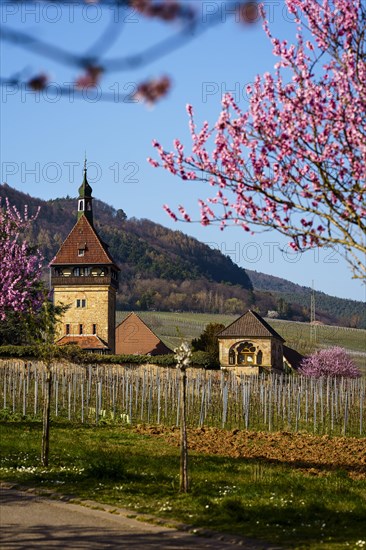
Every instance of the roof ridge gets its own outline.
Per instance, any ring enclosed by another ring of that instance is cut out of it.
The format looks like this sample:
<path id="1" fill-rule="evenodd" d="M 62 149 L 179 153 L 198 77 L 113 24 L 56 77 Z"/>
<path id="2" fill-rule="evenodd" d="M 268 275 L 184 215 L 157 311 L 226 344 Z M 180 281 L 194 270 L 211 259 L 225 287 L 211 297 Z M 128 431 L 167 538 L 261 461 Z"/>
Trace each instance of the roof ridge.
<path id="1" fill-rule="evenodd" d="M 218 336 L 240 336 L 239 332 L 243 332 L 247 331 L 250 332 L 255 331 L 255 326 L 259 324 L 262 328 L 262 334 L 258 334 L 258 336 L 272 336 L 283 341 L 285 341 L 279 333 L 256 312 L 250 309 L 245 312 L 245 313 L 235 320 L 218 334 Z M 235 333 L 235 330 L 232 330 L 235 325 L 239 325 L 238 333 Z M 254 322 L 254 327 L 250 326 L 250 322 L 248 318 L 252 318 L 252 324 Z M 248 334 L 247 336 L 255 337 L 255 334 Z M 245 322 L 247 322 L 248 328 L 245 328 Z M 242 322 L 243 327 L 239 327 Z M 247 320 L 243 320 L 246 316 Z M 247 335 L 242 334 L 243 337 Z"/>
<path id="2" fill-rule="evenodd" d="M 77 221 L 60 247 L 58 251 L 50 263 L 50 265 L 54 265 L 58 262 L 58 258 L 64 254 L 67 258 L 68 254 L 67 247 L 70 242 L 74 240 L 76 241 L 81 239 L 84 237 L 79 237 L 76 233 L 78 229 L 87 231 L 85 238 L 92 239 L 92 243 L 97 254 L 97 256 L 100 255 L 99 259 L 104 261 L 91 262 L 96 264 L 101 263 L 111 263 L 119 270 L 108 250 L 107 246 L 104 244 L 93 225 L 85 216 L 81 216 Z M 61 259 L 59 263 L 75 263 L 76 256 L 73 261 L 66 262 Z M 89 262 L 84 261 L 77 261 L 78 264 L 85 264 Z"/>
<path id="3" fill-rule="evenodd" d="M 221 330 L 218 334 L 219 335 L 223 332 L 230 328 L 230 327 L 236 323 L 246 315 L 250 312 L 252 312 L 252 310 L 248 309 L 246 312 L 241 315 L 236 319 L 229 324 L 228 326 Z"/>
<path id="4" fill-rule="evenodd" d="M 156 338 L 169 349 L 170 349 L 169 346 L 167 346 L 160 336 L 157 335 L 150 327 L 138 314 L 133 311 L 132 311 L 117 325 L 116 329 L 123 323 L 131 316 L 135 316 L 150 332 L 155 338 Z"/>
<path id="5" fill-rule="evenodd" d="M 85 216 L 83 216 L 79 219 L 85 219 L 85 224 L 86 222 L 89 226 L 89 227 L 96 238 L 99 245 L 102 250 L 113 263 L 114 263 L 107 250 L 104 248 L 103 243 L 103 242 L 96 231 L 96 230 L 92 224 L 90 222 Z"/>

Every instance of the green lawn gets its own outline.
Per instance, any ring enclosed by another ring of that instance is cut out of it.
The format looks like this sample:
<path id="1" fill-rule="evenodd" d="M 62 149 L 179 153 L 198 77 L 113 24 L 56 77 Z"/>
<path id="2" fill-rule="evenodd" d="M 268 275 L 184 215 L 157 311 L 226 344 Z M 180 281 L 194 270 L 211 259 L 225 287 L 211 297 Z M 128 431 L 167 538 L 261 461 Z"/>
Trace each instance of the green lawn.
<path id="1" fill-rule="evenodd" d="M 168 444 L 161 438 L 138 434 L 129 428 L 105 426 L 93 427 L 56 423 L 51 428 L 51 465 L 47 470 L 39 465 L 41 426 L 39 422 L 1 422 L 1 478 L 37 487 L 50 488 L 63 493 L 131 509 L 134 515 L 145 512 L 169 519 L 177 519 L 193 525 L 249 536 L 280 544 L 287 548 L 340 550 L 366 548 L 366 541 L 364 520 L 366 516 L 365 481 L 350 478 L 346 471 L 325 470 L 322 475 L 315 476 L 295 468 L 290 464 L 279 464 L 255 460 L 238 459 L 190 453 L 191 491 L 188 495 L 178 494 L 179 449 Z"/>

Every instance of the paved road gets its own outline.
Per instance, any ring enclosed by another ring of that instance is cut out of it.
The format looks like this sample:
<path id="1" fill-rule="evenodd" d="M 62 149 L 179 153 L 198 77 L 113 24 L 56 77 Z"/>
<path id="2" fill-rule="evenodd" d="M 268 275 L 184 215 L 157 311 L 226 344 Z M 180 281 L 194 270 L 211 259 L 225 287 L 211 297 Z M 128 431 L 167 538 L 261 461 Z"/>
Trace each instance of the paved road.
<path id="1" fill-rule="evenodd" d="M 45 498 L 12 489 L 3 488 L 1 494 L 0 523 L 1 527 L 0 550 L 28 550 L 41 547 L 51 548 L 96 550 L 113 548 L 120 549 L 142 550 L 146 549 L 173 550 L 185 549 L 200 550 L 208 549 L 225 550 L 238 548 L 254 550 L 268 549 L 270 547 L 240 541 L 242 544 L 226 542 L 213 538 L 202 537 L 186 532 L 141 522 L 127 517 L 123 513 L 116 515 L 100 510 L 95 510 L 79 505 Z"/>

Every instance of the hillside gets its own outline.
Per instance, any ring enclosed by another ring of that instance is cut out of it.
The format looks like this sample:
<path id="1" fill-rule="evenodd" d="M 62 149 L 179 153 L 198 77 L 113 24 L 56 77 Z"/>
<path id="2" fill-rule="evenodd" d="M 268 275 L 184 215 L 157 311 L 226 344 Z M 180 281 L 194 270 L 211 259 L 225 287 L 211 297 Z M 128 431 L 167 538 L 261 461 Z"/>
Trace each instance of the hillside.
<path id="1" fill-rule="evenodd" d="M 229 314 L 239 314 L 249 307 L 254 307 L 264 316 L 271 310 L 279 311 L 280 317 L 304 322 L 309 319 L 310 289 L 272 276 L 246 270 L 238 266 L 228 257 L 180 231 L 173 231 L 148 220 L 127 219 L 124 211 L 115 209 L 99 200 L 94 200 L 95 226 L 99 234 L 109 245 L 111 253 L 122 270 L 120 289 L 118 299 L 118 309 L 184 311 Z M 48 264 L 76 221 L 76 199 L 70 197 L 44 201 L 20 192 L 4 184 L 0 186 L 0 198 L 8 197 L 9 201 L 23 211 L 25 203 L 33 214 L 41 206 L 39 215 L 28 236 L 42 251 Z M 361 328 L 366 326 L 362 303 L 330 297 L 322 293 L 317 293 L 318 320 L 330 324 L 340 324 Z"/>
<path id="2" fill-rule="evenodd" d="M 339 326 L 358 328 L 366 328 L 366 317 L 365 304 L 354 300 L 340 298 L 331 296 L 319 291 L 315 291 L 315 296 L 316 308 L 319 315 L 323 322 L 331 324 L 331 319 L 337 317 Z M 263 291 L 270 292 L 280 300 L 281 299 L 286 303 L 290 303 L 294 300 L 300 306 L 304 308 L 309 308 L 312 291 L 311 287 L 305 287 L 281 278 L 250 270 L 245 270 L 250 278 L 254 288 L 259 291 Z"/>

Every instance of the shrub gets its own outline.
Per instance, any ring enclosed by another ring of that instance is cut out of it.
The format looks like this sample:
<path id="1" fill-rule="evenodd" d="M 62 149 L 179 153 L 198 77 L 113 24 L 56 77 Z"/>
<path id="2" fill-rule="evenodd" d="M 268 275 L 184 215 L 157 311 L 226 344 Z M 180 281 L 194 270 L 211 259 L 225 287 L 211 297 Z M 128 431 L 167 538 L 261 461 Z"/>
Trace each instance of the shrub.
<path id="1" fill-rule="evenodd" d="M 153 356 L 145 355 L 104 355 L 87 352 L 75 345 L 59 346 L 55 345 L 53 349 L 53 357 L 56 359 L 64 359 L 74 363 L 83 365 L 98 364 L 133 365 L 152 364 L 160 366 L 169 366 L 174 367 L 177 365 L 173 354 L 169 354 Z M 16 346 L 9 345 L 5 346 L 0 346 L 0 358 L 12 358 L 35 359 L 41 360 L 42 356 L 40 350 L 37 346 Z M 210 354 L 202 351 L 197 351 L 192 354 L 192 366 L 210 369 L 217 368 L 218 366 Z"/>
<path id="2" fill-rule="evenodd" d="M 356 378 L 361 376 L 360 371 L 344 348 L 335 346 L 327 349 L 319 350 L 303 360 L 299 369 L 299 373 L 305 376 L 317 378 L 329 376 L 332 377 L 337 377 Z"/>

